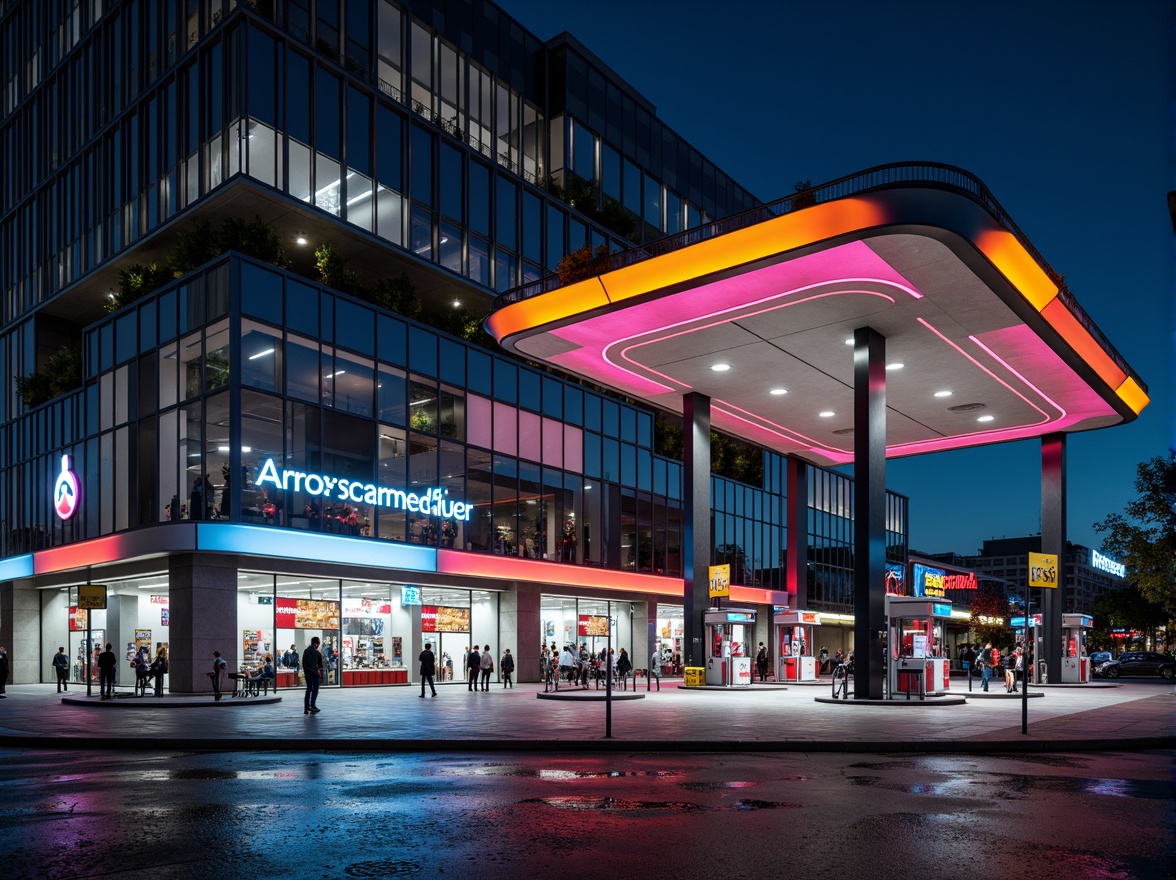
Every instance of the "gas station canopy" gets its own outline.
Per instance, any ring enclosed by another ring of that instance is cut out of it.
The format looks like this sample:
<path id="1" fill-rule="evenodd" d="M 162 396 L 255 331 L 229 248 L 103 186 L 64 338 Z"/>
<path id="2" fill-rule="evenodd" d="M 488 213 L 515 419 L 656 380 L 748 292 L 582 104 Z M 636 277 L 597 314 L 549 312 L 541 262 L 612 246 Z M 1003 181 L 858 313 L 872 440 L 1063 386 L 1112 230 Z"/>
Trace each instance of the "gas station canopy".
<path id="1" fill-rule="evenodd" d="M 935 165 L 880 167 L 761 208 L 598 261 L 590 278 L 550 278 L 499 296 L 486 327 L 504 347 L 664 409 L 681 413 L 685 393 L 709 396 L 715 429 L 823 465 L 853 462 L 854 330 L 867 325 L 886 339 L 886 456 L 894 457 L 1100 428 L 1131 421 L 1149 402 L 1145 385 L 1099 331 L 979 180 L 958 169 Z"/>

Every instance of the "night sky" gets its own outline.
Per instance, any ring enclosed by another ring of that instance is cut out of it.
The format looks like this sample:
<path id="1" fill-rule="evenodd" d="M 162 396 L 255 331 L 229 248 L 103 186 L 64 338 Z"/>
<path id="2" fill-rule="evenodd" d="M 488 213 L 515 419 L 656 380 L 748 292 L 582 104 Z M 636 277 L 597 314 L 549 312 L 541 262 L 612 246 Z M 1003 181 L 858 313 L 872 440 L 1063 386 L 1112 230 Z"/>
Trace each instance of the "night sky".
<path id="1" fill-rule="evenodd" d="M 760 199 L 770 201 L 792 193 L 795 181 L 826 182 L 881 163 L 929 160 L 956 165 L 980 177 L 1052 267 L 1060 272 L 1087 313 L 1148 385 L 1152 402 L 1135 423 L 1068 436 L 1068 535 L 1074 542 L 1100 547 L 1093 524 L 1133 499 L 1136 463 L 1167 452 L 1176 437 L 1173 259 L 1176 243 L 1165 195 L 1176 187 L 1172 148 L 1173 18 L 1169 0 L 1132 0 L 1128 3 L 1028 0 L 987 0 L 981 3 L 758 0 L 719 3 L 696 0 L 500 0 L 504 9 L 542 40 L 568 30 L 656 106 L 660 118 Z M 911 498 L 911 548 L 927 552 L 975 553 L 986 538 L 1033 534 L 1040 530 L 1040 441 L 1021 441 L 977 449 L 889 461 L 887 486 Z"/>

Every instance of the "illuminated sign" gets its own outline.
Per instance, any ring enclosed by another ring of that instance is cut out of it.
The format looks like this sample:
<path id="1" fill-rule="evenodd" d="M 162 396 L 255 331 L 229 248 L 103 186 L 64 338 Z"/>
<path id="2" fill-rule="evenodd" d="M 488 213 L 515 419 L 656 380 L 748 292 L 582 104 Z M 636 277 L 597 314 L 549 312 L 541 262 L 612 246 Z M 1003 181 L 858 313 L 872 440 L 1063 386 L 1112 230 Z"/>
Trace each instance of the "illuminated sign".
<path id="1" fill-rule="evenodd" d="M 339 630 L 339 603 L 334 601 L 298 599 L 278 597 L 275 608 L 275 626 L 280 629 Z"/>
<path id="2" fill-rule="evenodd" d="M 584 615 L 578 615 L 578 635 L 583 636 L 597 636 L 604 637 L 609 635 L 609 618 L 606 616 Z"/>
<path id="3" fill-rule="evenodd" d="M 401 587 L 402 599 L 401 606 L 418 606 L 422 604 L 420 587 L 414 586 L 410 586 L 406 585 Z"/>
<path id="4" fill-rule="evenodd" d="M 944 577 L 944 588 L 947 590 L 978 590 L 978 580 L 975 572 L 968 572 L 966 573 L 946 573 Z"/>
<path id="5" fill-rule="evenodd" d="M 728 612 L 726 615 L 726 620 L 732 622 L 754 622 L 755 616 L 753 612 Z"/>
<path id="6" fill-rule="evenodd" d="M 448 490 L 440 487 L 429 488 L 419 492 L 410 492 L 358 481 L 287 469 L 278 468 L 271 457 L 264 461 L 254 482 L 258 488 L 268 483 L 283 491 L 305 492 L 310 495 L 403 510 L 460 521 L 469 521 L 475 505 L 447 499 Z"/>
<path id="7" fill-rule="evenodd" d="M 1028 556 L 1029 572 L 1028 587 L 1058 588 L 1058 555 L 1030 552 Z"/>
<path id="8" fill-rule="evenodd" d="M 730 564 L 724 564 L 722 565 L 709 566 L 708 570 L 709 582 L 709 598 L 730 597 Z"/>
<path id="9" fill-rule="evenodd" d="M 169 597 L 162 595 L 150 595 L 148 603 L 153 604 L 165 605 L 169 604 Z"/>
<path id="10" fill-rule="evenodd" d="M 977 618 L 977 622 L 983 626 L 1001 626 L 1005 625 L 1005 618 L 996 616 L 978 615 Z"/>
<path id="11" fill-rule="evenodd" d="M 421 616 L 422 632 L 459 633 L 470 633 L 470 610 L 466 608 L 459 608 L 440 606 L 422 606 Z"/>
<path id="12" fill-rule="evenodd" d="M 1091 567 L 1098 569 L 1121 578 L 1126 578 L 1126 568 L 1125 564 L 1117 562 L 1110 558 L 1101 554 L 1096 550 L 1092 550 Z"/>
<path id="13" fill-rule="evenodd" d="M 938 616 L 950 617 L 951 615 L 952 607 L 950 603 L 933 603 L 932 610 L 933 615 Z"/>
<path id="14" fill-rule="evenodd" d="M 929 567 L 917 562 L 913 566 L 913 579 L 914 597 L 943 598 L 945 589 L 945 572 L 941 569 Z"/>
<path id="15" fill-rule="evenodd" d="M 78 609 L 99 610 L 107 608 L 107 587 L 103 585 L 79 585 L 78 590 Z"/>
<path id="16" fill-rule="evenodd" d="M 885 590 L 887 594 L 896 595 L 905 595 L 904 588 L 904 573 L 903 566 L 891 563 L 887 563 L 885 567 Z"/>
<path id="17" fill-rule="evenodd" d="M 79 508 L 81 499 L 80 485 L 76 475 L 70 468 L 71 456 L 63 455 L 61 461 L 61 470 L 56 479 L 53 491 L 54 509 L 57 516 L 63 521 L 67 521 L 72 518 Z"/>

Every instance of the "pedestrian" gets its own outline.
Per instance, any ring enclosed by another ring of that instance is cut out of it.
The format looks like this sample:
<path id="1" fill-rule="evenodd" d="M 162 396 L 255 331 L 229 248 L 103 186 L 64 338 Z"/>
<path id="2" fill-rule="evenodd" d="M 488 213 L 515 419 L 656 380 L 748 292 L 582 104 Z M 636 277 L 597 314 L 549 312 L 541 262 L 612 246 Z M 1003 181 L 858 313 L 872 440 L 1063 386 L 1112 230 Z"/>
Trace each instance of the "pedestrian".
<path id="1" fill-rule="evenodd" d="M 106 644 L 105 651 L 100 653 L 97 660 L 98 674 L 100 685 L 100 699 L 105 700 L 114 698 L 115 671 L 117 664 L 117 658 L 112 649 L 112 644 Z"/>
<path id="2" fill-rule="evenodd" d="M 222 687 L 227 671 L 227 663 L 222 657 L 219 651 L 214 651 L 213 655 L 212 670 L 205 674 L 210 678 L 215 702 L 221 700 L 222 696 Z"/>
<path id="3" fill-rule="evenodd" d="M 759 644 L 756 656 L 756 665 L 760 681 L 765 682 L 767 677 L 768 665 L 768 651 L 765 643 L 761 641 Z"/>
<path id="4" fill-rule="evenodd" d="M 425 698 L 425 687 L 427 683 L 432 692 L 432 698 L 437 695 L 435 687 L 436 662 L 434 653 L 431 649 L 431 643 L 426 642 L 423 650 L 419 656 L 421 683 L 421 690 L 420 697 Z"/>
<path id="5" fill-rule="evenodd" d="M 512 677 L 514 669 L 514 660 L 509 648 L 505 648 L 500 661 L 500 670 L 502 674 L 503 684 L 504 689 L 509 688 L 513 689 L 513 682 Z"/>
<path id="6" fill-rule="evenodd" d="M 65 652 L 64 646 L 60 646 L 57 653 L 53 656 L 52 665 L 56 673 L 57 692 L 68 691 L 69 659 Z"/>
<path id="7" fill-rule="evenodd" d="M 1010 693 L 1017 692 L 1015 668 L 1019 652 L 1013 651 L 1008 654 L 1005 658 L 1004 665 L 1006 692 Z"/>
<path id="8" fill-rule="evenodd" d="M 9 659 L 5 646 L 0 646 L 0 698 L 6 698 L 6 687 L 9 671 Z"/>
<path id="9" fill-rule="evenodd" d="M 616 662 L 617 671 L 621 685 L 623 690 L 627 690 L 627 682 L 628 676 L 633 667 L 630 659 L 625 648 L 622 647 Z"/>
<path id="10" fill-rule="evenodd" d="M 306 688 L 304 696 L 304 715 L 319 713 L 316 703 L 324 671 L 324 659 L 319 647 L 321 641 L 317 636 L 312 638 L 310 644 L 303 652 L 301 662 Z"/>
<path id="11" fill-rule="evenodd" d="M 483 691 L 488 691 L 490 678 L 494 668 L 494 663 L 489 644 L 484 646 L 480 659 L 481 687 Z"/>
<path id="12" fill-rule="evenodd" d="M 661 670 L 661 651 L 660 647 L 655 647 L 651 655 L 649 673 L 652 679 L 656 679 L 660 684 Z"/>
<path id="13" fill-rule="evenodd" d="M 989 691 L 989 683 L 992 676 L 991 653 L 991 645 L 989 642 L 981 653 L 977 657 L 976 662 L 981 670 L 981 689 L 984 693 Z"/>
<path id="14" fill-rule="evenodd" d="M 156 652 L 156 656 L 150 668 L 155 677 L 155 696 L 162 696 L 163 690 L 163 676 L 169 672 L 169 666 L 167 656 L 167 648 L 161 643 L 159 643 Z"/>
<path id="15" fill-rule="evenodd" d="M 476 645 L 467 655 L 466 668 L 468 691 L 472 692 L 476 691 L 481 668 L 481 658 Z"/>
<path id="16" fill-rule="evenodd" d="M 560 655 L 558 661 L 560 678 L 565 678 L 571 685 L 576 682 L 575 668 L 576 664 L 576 656 L 573 652 L 573 647 L 568 644 Z"/>
<path id="17" fill-rule="evenodd" d="M 822 645 L 818 655 L 820 666 L 820 671 L 823 675 L 829 671 L 829 653 L 826 646 Z"/>

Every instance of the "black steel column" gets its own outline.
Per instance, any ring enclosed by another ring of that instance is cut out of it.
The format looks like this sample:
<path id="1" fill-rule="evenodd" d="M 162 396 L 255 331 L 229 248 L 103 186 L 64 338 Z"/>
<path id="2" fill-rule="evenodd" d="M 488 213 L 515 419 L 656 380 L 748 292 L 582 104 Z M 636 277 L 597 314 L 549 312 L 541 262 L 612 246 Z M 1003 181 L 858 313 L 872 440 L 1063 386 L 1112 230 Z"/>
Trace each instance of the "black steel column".
<path id="1" fill-rule="evenodd" d="M 886 436 L 885 338 L 871 327 L 855 329 L 854 343 L 854 607 L 855 699 L 882 699 L 885 670 L 885 464 Z"/>
<path id="2" fill-rule="evenodd" d="M 1061 682 L 1062 642 L 1062 616 L 1065 609 L 1065 591 L 1067 587 L 1066 488 L 1066 434 L 1058 433 L 1042 436 L 1042 473 L 1041 506 L 1042 552 L 1058 556 L 1058 586 L 1054 589 L 1041 589 L 1042 631 L 1042 659 L 1046 660 L 1049 683 Z"/>
<path id="3" fill-rule="evenodd" d="M 708 569 L 712 551 L 710 470 L 711 460 L 710 435 L 711 422 L 710 397 L 691 392 L 683 397 L 683 418 L 684 500 L 683 532 L 684 616 L 682 656 L 685 667 L 703 664 L 702 635 L 702 613 L 709 605 L 709 584 Z"/>
<path id="4" fill-rule="evenodd" d="M 786 555 L 785 564 L 786 590 L 792 595 L 793 609 L 807 610 L 808 562 L 808 499 L 807 462 L 789 455 L 786 459 Z"/>

